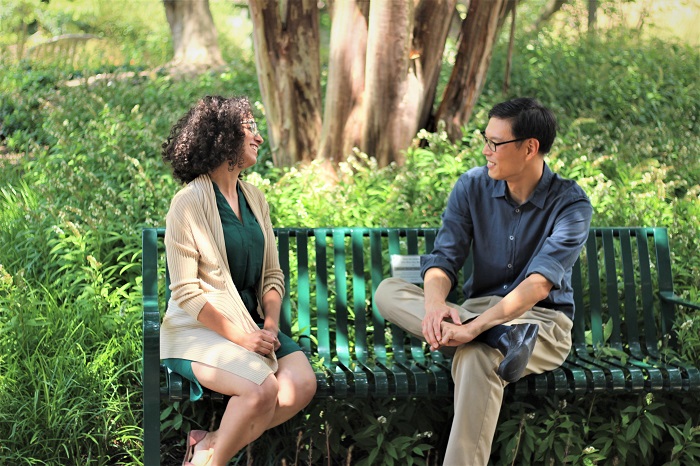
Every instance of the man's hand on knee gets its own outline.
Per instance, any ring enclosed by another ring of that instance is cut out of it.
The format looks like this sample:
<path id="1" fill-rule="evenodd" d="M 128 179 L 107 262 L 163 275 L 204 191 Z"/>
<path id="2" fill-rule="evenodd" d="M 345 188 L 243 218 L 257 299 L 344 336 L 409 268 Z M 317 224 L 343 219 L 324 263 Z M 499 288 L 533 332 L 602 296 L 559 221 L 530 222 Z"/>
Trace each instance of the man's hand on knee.
<path id="1" fill-rule="evenodd" d="M 458 325 L 445 321 L 441 323 L 442 337 L 439 344 L 442 346 L 454 347 L 472 341 L 476 336 L 471 330 L 468 325 Z"/>
<path id="2" fill-rule="evenodd" d="M 426 312 L 422 322 L 422 332 L 424 337 L 432 350 L 436 350 L 442 345 L 441 341 L 443 340 L 442 326 L 443 322 L 449 319 L 456 325 L 461 325 L 459 314 L 457 310 L 445 304 L 441 304 L 428 308 L 426 305 Z"/>

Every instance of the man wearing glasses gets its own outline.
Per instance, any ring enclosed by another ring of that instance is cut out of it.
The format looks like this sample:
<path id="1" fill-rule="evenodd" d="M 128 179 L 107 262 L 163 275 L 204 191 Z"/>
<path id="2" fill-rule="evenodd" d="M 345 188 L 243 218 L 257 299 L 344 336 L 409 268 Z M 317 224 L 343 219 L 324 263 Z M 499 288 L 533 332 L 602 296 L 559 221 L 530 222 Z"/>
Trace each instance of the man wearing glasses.
<path id="1" fill-rule="evenodd" d="M 563 363 L 570 351 L 574 308 L 571 280 L 572 268 L 587 238 L 592 212 L 590 201 L 578 185 L 553 173 L 543 159 L 556 137 L 556 121 L 552 112 L 533 98 L 517 98 L 494 106 L 489 113 L 489 122 L 483 133 L 486 165 L 469 170 L 458 179 L 450 195 L 432 253 L 420 257 L 423 289 L 394 277 L 381 283 L 374 296 L 382 316 L 430 344 L 431 349 L 454 350 L 453 368 L 455 413 L 444 461 L 445 466 L 487 465 L 505 386 L 525 375 L 552 370 Z M 459 272 L 471 252 L 475 271 L 462 288 L 466 301 L 460 305 L 445 301 L 456 284 Z"/>

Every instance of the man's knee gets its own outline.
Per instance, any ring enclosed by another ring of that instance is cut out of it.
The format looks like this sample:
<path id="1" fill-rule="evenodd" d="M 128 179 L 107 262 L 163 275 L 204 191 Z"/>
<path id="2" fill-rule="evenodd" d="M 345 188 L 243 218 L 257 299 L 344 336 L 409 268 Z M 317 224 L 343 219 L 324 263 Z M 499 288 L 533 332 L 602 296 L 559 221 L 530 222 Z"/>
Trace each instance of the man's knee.
<path id="1" fill-rule="evenodd" d="M 396 297 L 398 286 L 402 284 L 403 280 L 392 277 L 382 281 L 377 288 L 374 295 L 374 300 L 381 315 L 386 319 L 388 315 L 390 315 L 392 310 L 395 305 Z"/>

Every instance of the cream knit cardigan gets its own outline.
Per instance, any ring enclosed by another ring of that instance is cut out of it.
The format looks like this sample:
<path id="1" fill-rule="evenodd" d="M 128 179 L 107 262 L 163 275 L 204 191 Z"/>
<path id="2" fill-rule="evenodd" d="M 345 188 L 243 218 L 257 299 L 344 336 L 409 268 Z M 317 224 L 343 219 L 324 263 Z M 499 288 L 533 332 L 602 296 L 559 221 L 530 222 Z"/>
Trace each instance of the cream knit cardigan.
<path id="1" fill-rule="evenodd" d="M 206 302 L 210 303 L 229 320 L 247 333 L 259 329 L 245 306 L 232 280 L 226 252 L 223 231 L 212 182 L 208 175 L 201 175 L 175 194 L 166 218 L 165 246 L 171 283 L 171 297 L 160 330 L 160 358 L 180 358 L 196 361 L 226 370 L 259 384 L 278 369 L 274 353 L 267 357 L 250 351 L 220 335 L 197 320 L 197 316 Z M 263 232 L 265 247 L 261 278 L 258 289 L 258 303 L 267 291 L 274 289 L 284 296 L 284 276 L 279 264 L 276 244 L 269 214 L 269 207 L 262 193 L 251 184 L 239 180 L 244 195 Z"/>

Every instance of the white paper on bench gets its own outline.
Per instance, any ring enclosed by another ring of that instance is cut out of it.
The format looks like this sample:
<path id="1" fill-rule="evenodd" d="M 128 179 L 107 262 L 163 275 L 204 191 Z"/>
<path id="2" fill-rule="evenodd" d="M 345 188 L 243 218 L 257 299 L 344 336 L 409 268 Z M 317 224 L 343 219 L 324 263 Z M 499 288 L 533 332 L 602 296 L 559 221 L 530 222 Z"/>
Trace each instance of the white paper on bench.
<path id="1" fill-rule="evenodd" d="M 391 255 L 391 269 L 392 277 L 400 278 L 410 283 L 419 284 L 424 283 L 420 274 L 420 255 L 395 255 Z"/>

